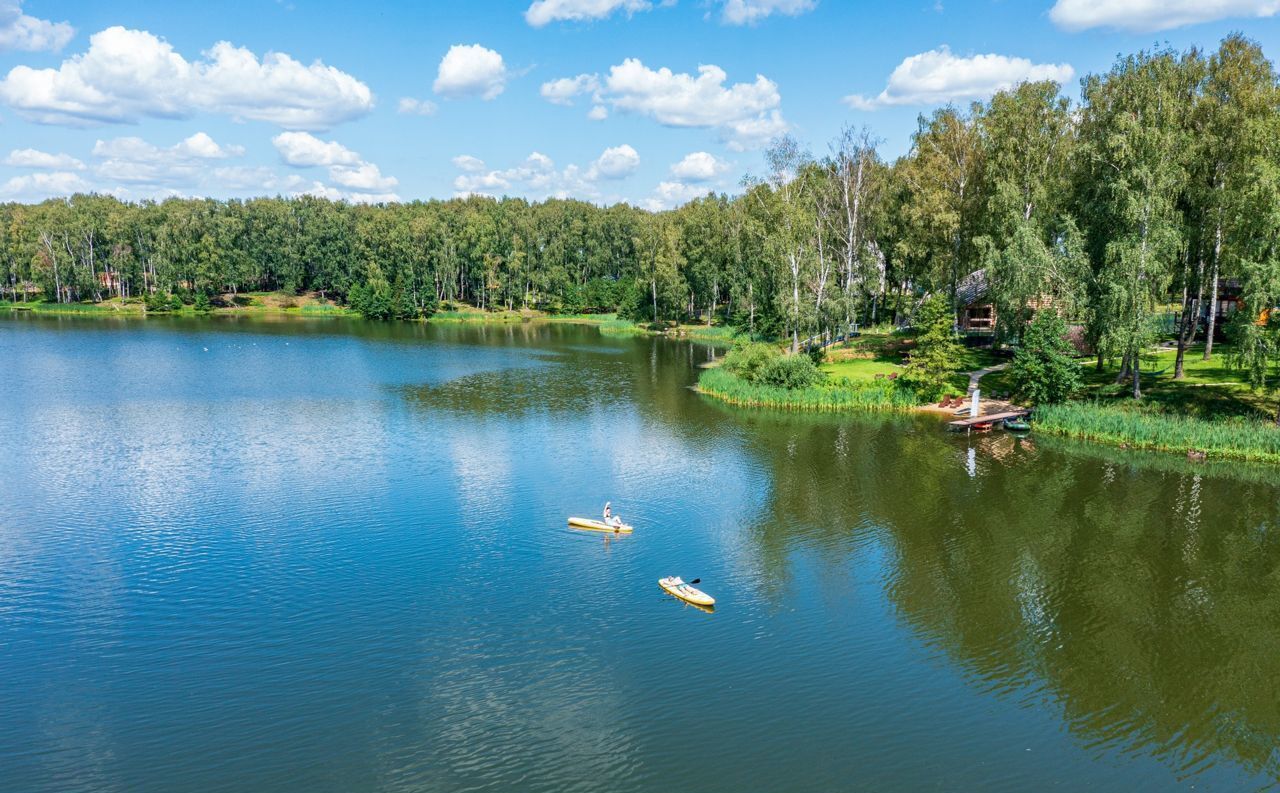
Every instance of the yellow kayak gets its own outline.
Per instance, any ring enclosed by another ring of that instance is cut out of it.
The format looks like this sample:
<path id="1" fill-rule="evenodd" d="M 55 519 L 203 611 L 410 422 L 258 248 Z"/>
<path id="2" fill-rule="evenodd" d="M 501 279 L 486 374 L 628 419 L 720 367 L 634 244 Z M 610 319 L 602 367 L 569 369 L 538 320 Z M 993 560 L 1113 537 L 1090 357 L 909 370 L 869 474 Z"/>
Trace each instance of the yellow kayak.
<path id="1" fill-rule="evenodd" d="M 715 599 L 703 592 L 686 583 L 679 577 L 668 577 L 660 579 L 658 583 L 666 592 L 691 604 L 704 607 L 710 607 L 715 605 Z"/>
<path id="2" fill-rule="evenodd" d="M 633 532 L 633 527 L 629 525 L 623 524 L 617 527 L 608 525 L 602 521 L 575 517 L 568 518 L 568 525 L 576 528 L 607 532 L 616 533 L 624 533 L 628 534 Z"/>

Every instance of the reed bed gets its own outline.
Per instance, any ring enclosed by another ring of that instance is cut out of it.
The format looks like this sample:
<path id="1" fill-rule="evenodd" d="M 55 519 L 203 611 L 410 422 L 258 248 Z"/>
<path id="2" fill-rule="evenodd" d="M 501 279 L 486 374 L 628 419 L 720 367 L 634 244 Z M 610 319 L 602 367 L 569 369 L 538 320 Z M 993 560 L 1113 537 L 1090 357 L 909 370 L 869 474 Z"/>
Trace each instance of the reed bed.
<path id="1" fill-rule="evenodd" d="M 651 335 L 651 331 L 631 321 L 620 319 L 611 319 L 603 322 L 599 324 L 599 330 L 601 334 L 615 336 L 640 336 Z"/>
<path id="2" fill-rule="evenodd" d="M 765 407 L 796 410 L 834 412 L 843 411 L 889 412 L 911 412 L 917 407 L 918 401 L 913 393 L 886 380 L 877 380 L 858 383 L 843 379 L 805 388 L 791 389 L 750 383 L 721 368 L 704 370 L 699 379 L 699 390 L 703 393 L 733 405 L 748 407 Z"/>
<path id="3" fill-rule="evenodd" d="M 319 316 L 359 316 L 358 312 L 344 306 L 334 305 L 308 304 L 300 307 L 299 312 L 304 315 Z"/>
<path id="4" fill-rule="evenodd" d="M 465 323 L 493 323 L 500 324 L 524 322 L 530 319 L 518 313 L 498 312 L 463 311 L 446 310 L 433 313 L 428 321 L 434 322 Z"/>
<path id="5" fill-rule="evenodd" d="M 1141 449 L 1186 453 L 1203 453 L 1211 458 L 1219 458 L 1280 463 L 1280 429 L 1266 422 L 1238 418 L 1210 420 L 1176 415 L 1138 412 L 1095 403 L 1076 402 L 1036 408 L 1034 425 L 1036 430 L 1062 436 Z"/>

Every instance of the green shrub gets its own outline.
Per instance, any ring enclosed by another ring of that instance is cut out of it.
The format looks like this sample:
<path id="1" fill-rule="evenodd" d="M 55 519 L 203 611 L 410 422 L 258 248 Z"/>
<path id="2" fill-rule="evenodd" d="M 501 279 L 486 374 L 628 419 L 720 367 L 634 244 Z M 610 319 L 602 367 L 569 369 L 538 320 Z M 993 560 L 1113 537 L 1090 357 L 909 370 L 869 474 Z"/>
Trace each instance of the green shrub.
<path id="1" fill-rule="evenodd" d="M 773 361 L 781 357 L 781 352 L 771 345 L 760 343 L 747 343 L 733 348 L 724 357 L 721 368 L 750 383 L 757 383 L 761 374 Z"/>
<path id="2" fill-rule="evenodd" d="M 821 382 L 825 377 L 808 356 L 800 355 L 777 357 L 770 362 L 759 372 L 757 382 L 763 385 L 778 387 L 792 390 L 808 388 Z"/>
<path id="3" fill-rule="evenodd" d="M 1042 310 L 1035 315 L 1011 364 L 1009 373 L 1016 395 L 1033 405 L 1062 403 L 1082 386 L 1079 366 L 1073 358 L 1074 348 L 1067 338 L 1067 327 L 1056 310 Z"/>
<path id="4" fill-rule="evenodd" d="M 145 308 L 148 313 L 165 313 L 182 309 L 183 305 L 181 298 L 175 294 L 164 294 L 159 292 L 148 295 L 145 301 Z"/>

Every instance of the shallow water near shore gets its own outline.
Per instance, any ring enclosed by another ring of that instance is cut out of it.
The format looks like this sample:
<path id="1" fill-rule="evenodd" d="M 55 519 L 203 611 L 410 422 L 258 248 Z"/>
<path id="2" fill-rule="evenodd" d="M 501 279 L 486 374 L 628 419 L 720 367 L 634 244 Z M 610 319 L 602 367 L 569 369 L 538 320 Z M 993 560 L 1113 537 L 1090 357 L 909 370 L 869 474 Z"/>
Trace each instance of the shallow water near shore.
<path id="1" fill-rule="evenodd" d="M 546 323 L 470 326 L 238 318 L 107 320 L 0 314 L 0 790 L 29 791 L 543 791 L 945 789 L 1241 790 L 1274 787 L 1280 777 L 1280 470 L 1094 449 L 1059 440 L 945 433 L 938 417 L 814 416 L 733 409 L 691 391 L 709 347 L 664 338 L 603 336 L 593 327 Z M 596 516 L 607 498 L 637 531 L 622 538 L 566 528 L 568 515 Z M 656 580 L 666 574 L 698 579 L 720 605 L 708 614 L 664 595 Z"/>

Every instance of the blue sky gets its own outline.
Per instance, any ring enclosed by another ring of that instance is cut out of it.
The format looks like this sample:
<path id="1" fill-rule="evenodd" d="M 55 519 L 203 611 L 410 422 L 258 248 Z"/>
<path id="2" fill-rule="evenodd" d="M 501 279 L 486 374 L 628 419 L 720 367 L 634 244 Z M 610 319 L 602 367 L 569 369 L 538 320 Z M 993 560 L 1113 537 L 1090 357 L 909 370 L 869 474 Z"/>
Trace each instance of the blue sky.
<path id="1" fill-rule="evenodd" d="M 96 190 L 134 199 L 170 195 L 243 196 L 311 192 L 354 201 L 437 199 L 470 192 L 529 196 L 571 195 L 599 202 L 625 200 L 658 209 L 711 189 L 733 190 L 745 174 L 762 170 L 761 149 L 770 136 L 786 130 L 820 154 L 844 124 L 871 127 L 889 158 L 906 152 L 917 115 L 950 101 L 964 103 L 1024 78 L 1058 78 L 1074 98 L 1082 75 L 1107 68 L 1116 55 L 1161 43 L 1212 48 L 1230 31 L 1243 31 L 1271 53 L 1280 51 L 1280 0 L 907 0 L 901 3 L 823 0 L 561 0 L 354 3 L 316 0 L 251 0 L 213 4 L 0 0 L 0 200 L 32 201 L 74 190 Z"/>

